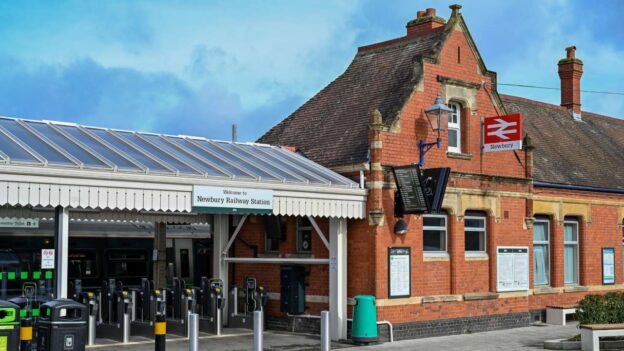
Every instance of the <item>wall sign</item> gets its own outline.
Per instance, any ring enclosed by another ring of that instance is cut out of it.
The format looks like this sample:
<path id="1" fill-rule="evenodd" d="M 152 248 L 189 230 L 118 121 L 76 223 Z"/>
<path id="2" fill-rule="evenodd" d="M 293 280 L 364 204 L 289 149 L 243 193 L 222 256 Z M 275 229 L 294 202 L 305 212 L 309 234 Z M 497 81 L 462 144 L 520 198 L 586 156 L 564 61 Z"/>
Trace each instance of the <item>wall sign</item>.
<path id="1" fill-rule="evenodd" d="M 411 251 L 409 247 L 390 247 L 388 250 L 388 287 L 389 297 L 394 298 L 407 297 L 411 296 Z"/>
<path id="2" fill-rule="evenodd" d="M 398 202 L 397 205 L 401 206 L 402 213 L 407 214 L 413 214 L 426 213 L 430 211 L 430 205 L 424 193 L 423 178 L 419 165 L 410 165 L 408 166 L 394 167 L 393 171 L 397 185 L 398 192 L 399 196 L 397 198 Z"/>
<path id="3" fill-rule="evenodd" d="M 192 204 L 194 212 L 227 213 L 242 213 L 271 214 L 273 211 L 273 191 L 264 189 L 238 188 L 221 187 L 199 186 L 194 186 Z"/>
<path id="4" fill-rule="evenodd" d="M 518 291 L 525 291 L 529 289 L 529 262 L 528 247 L 497 247 L 497 292 Z"/>
<path id="5" fill-rule="evenodd" d="M 39 228 L 39 219 L 27 218 L 9 218 L 5 217 L 0 219 L 0 227 L 7 228 Z"/>
<path id="6" fill-rule="evenodd" d="M 611 248 L 602 248 L 602 263 L 603 267 L 602 270 L 602 281 L 603 285 L 608 285 L 615 284 L 615 253 L 614 248 L 610 247 Z"/>
<path id="7" fill-rule="evenodd" d="M 483 152 L 489 152 L 515 150 L 522 149 L 522 114 L 512 114 L 510 115 L 490 117 L 483 119 Z"/>
<path id="8" fill-rule="evenodd" d="M 55 267 L 55 250 L 53 249 L 42 249 L 41 252 L 41 269 L 54 269 Z"/>

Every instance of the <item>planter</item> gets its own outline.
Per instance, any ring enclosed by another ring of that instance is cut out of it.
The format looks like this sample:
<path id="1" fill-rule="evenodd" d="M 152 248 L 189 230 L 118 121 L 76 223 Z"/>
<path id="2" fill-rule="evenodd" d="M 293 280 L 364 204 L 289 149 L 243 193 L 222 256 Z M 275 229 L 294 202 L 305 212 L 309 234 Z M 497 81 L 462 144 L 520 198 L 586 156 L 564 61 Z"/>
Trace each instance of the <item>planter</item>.
<path id="1" fill-rule="evenodd" d="M 549 340 L 544 342 L 544 348 L 548 350 L 581 350 L 581 341 L 571 341 L 567 339 L 556 339 L 554 340 Z M 605 340 L 600 342 L 600 349 L 624 349 L 624 340 Z"/>

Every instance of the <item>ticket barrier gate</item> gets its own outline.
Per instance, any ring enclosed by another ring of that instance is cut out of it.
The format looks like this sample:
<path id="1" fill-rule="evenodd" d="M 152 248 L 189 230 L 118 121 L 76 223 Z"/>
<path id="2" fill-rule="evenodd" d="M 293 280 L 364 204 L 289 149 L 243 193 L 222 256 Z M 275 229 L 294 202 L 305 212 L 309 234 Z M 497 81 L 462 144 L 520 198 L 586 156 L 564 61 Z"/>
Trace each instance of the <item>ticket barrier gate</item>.
<path id="1" fill-rule="evenodd" d="M 150 338 L 154 336 L 154 324 L 156 319 L 156 315 L 164 315 L 166 312 L 166 294 L 165 290 L 153 289 L 153 282 L 146 278 L 142 278 L 140 288 L 134 292 L 133 306 L 135 307 L 134 319 L 131 323 L 131 335 L 138 335 Z"/>
<path id="2" fill-rule="evenodd" d="M 228 313 L 229 315 L 228 326 L 234 328 L 240 328 L 253 329 L 254 325 L 254 311 L 263 311 L 268 301 L 268 295 L 262 286 L 258 286 L 255 278 L 251 277 L 247 277 L 243 288 L 241 291 L 235 284 L 230 291 L 230 296 L 228 302 Z M 242 310 L 239 311 L 239 298 L 242 302 Z"/>
<path id="3" fill-rule="evenodd" d="M 223 281 L 220 279 L 209 279 L 206 277 L 202 277 L 201 282 L 201 311 L 199 321 L 199 329 L 213 334 L 221 335 L 223 326 L 223 320 L 222 315 L 226 300 L 223 289 Z"/>
<path id="4" fill-rule="evenodd" d="M 100 293 L 100 318 L 96 330 L 97 336 L 123 342 L 125 343 L 129 342 L 131 322 L 132 297 L 129 291 L 123 289 L 123 284 L 119 281 L 112 279 L 102 282 L 102 289 Z"/>
<path id="5" fill-rule="evenodd" d="M 87 345 L 91 346 L 95 345 L 96 335 L 96 329 L 98 321 L 100 303 L 99 298 L 100 294 L 93 292 L 87 292 L 82 290 L 81 280 L 76 279 L 73 284 L 73 290 L 72 299 L 86 306 L 87 318 Z"/>
<path id="6" fill-rule="evenodd" d="M 175 277 L 172 279 L 173 287 L 174 288 L 166 290 L 167 302 L 171 302 L 167 304 L 167 332 L 176 335 L 184 337 L 188 337 L 189 333 L 189 324 L 188 322 L 190 313 L 195 313 L 197 308 L 197 299 L 199 292 L 197 288 L 187 288 L 184 280 Z"/>

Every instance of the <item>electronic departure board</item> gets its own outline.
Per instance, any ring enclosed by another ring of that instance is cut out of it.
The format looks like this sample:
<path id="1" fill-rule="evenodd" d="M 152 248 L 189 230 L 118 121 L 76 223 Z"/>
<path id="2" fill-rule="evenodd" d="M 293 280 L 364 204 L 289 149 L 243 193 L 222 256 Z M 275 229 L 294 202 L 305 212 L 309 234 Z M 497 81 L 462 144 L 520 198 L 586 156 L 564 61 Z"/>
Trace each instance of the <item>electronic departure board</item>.
<path id="1" fill-rule="evenodd" d="M 429 212 L 430 206 L 423 191 L 424 188 L 422 174 L 419 165 L 407 165 L 409 166 L 394 167 L 393 170 L 401 202 L 403 209 L 403 213 L 408 214 L 417 214 Z"/>

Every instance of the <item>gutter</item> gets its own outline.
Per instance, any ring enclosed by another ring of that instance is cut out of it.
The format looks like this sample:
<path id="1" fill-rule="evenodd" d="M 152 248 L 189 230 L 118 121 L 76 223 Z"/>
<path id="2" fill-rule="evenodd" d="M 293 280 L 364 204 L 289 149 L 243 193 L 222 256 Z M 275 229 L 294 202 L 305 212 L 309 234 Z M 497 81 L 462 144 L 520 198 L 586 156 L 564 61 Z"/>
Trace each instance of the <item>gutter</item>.
<path id="1" fill-rule="evenodd" d="M 624 194 L 624 189 L 607 188 L 593 187 L 589 186 L 573 185 L 553 183 L 534 181 L 532 186 L 539 187 L 552 188 L 559 189 L 572 190 L 589 191 L 607 193 Z"/>

